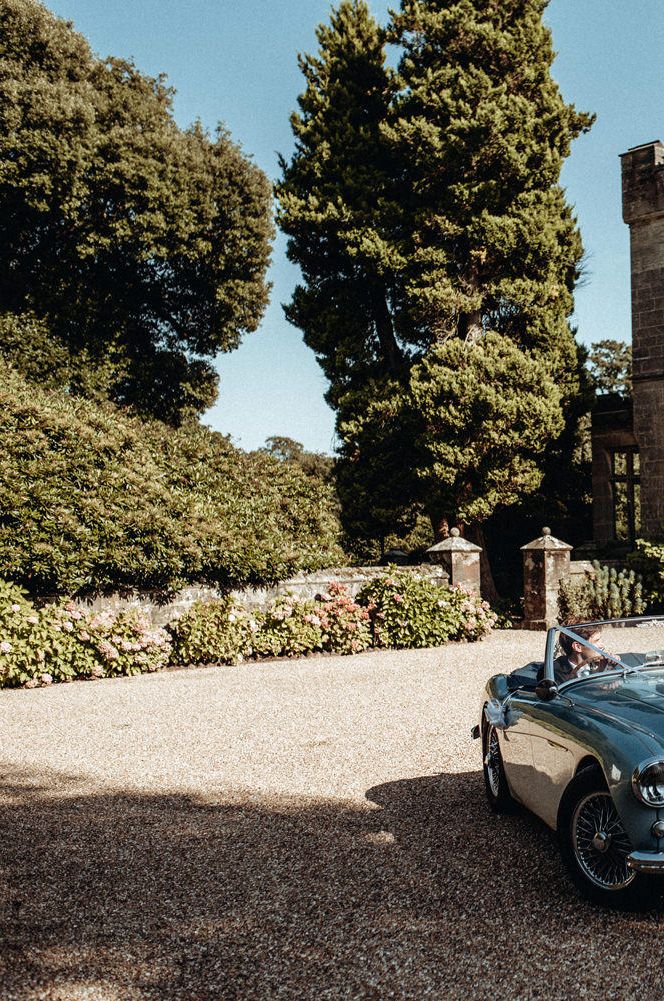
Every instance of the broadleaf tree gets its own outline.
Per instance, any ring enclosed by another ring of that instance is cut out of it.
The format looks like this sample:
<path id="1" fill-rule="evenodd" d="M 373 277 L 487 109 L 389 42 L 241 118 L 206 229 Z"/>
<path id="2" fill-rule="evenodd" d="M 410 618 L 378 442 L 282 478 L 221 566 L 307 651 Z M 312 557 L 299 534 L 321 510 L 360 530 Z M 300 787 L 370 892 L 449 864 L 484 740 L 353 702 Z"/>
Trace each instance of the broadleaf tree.
<path id="1" fill-rule="evenodd" d="M 605 339 L 591 344 L 588 358 L 590 374 L 593 385 L 599 394 L 616 393 L 625 397 L 630 397 L 632 393 L 632 346 L 628 343 L 611 339 Z"/>
<path id="2" fill-rule="evenodd" d="M 38 0 L 5 0 L 0 8 L 0 313 L 25 318 L 29 341 L 37 319 L 69 354 L 67 389 L 102 396 L 173 422 L 206 409 L 215 398 L 217 376 L 211 362 L 216 353 L 233 349 L 260 321 L 269 296 L 265 277 L 272 233 L 270 184 L 261 170 L 246 157 L 222 127 L 212 136 L 197 123 L 184 131 L 174 122 L 171 91 L 162 77 L 152 79 L 124 60 L 97 58 L 71 24 L 52 15 Z"/>

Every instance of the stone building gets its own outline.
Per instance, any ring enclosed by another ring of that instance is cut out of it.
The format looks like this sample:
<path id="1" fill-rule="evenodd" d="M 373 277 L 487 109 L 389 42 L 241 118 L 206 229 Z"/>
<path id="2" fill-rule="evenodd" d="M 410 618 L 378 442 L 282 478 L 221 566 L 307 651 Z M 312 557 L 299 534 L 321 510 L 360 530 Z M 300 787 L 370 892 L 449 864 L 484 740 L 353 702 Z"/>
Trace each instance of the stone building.
<path id="1" fill-rule="evenodd" d="M 610 396 L 599 399 L 592 418 L 592 443 L 594 542 L 600 546 L 633 540 L 636 534 L 655 536 L 661 534 L 664 523 L 664 144 L 657 140 L 629 150 L 621 156 L 623 218 L 630 229 L 632 304 L 633 402 Z"/>

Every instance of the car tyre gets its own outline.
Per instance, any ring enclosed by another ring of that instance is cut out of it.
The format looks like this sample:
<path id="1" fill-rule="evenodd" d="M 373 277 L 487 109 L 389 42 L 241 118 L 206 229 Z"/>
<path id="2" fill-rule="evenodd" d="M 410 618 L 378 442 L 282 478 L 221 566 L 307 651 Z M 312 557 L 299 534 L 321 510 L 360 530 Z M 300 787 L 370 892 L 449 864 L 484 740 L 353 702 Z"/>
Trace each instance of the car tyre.
<path id="1" fill-rule="evenodd" d="M 586 899 L 606 907 L 629 911 L 649 909 L 655 904 L 659 889 L 654 879 L 628 869 L 626 858 L 632 848 L 614 804 L 603 775 L 599 767 L 584 768 L 570 783 L 562 798 L 558 816 L 558 832 L 562 857 L 576 887 Z"/>
<path id="2" fill-rule="evenodd" d="M 483 770 L 486 794 L 491 809 L 498 813 L 511 812 L 515 809 L 516 803 L 509 790 L 499 743 L 497 728 L 484 719 L 482 738 L 483 752 Z"/>

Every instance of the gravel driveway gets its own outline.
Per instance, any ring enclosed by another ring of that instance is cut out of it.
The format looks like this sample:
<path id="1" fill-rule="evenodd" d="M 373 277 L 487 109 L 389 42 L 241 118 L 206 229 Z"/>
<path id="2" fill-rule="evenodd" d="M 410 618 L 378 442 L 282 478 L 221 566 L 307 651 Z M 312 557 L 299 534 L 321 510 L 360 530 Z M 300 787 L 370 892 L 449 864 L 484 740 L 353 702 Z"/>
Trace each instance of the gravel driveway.
<path id="1" fill-rule="evenodd" d="M 434 999 L 438 1001 L 547 998 L 657 999 L 663 995 L 659 948 L 664 912 L 638 916 L 604 913 L 580 901 L 564 874 L 553 834 L 529 814 L 493 817 L 484 802 L 478 744 L 469 738 L 485 678 L 541 655 L 543 635 L 504 631 L 480 644 L 201 670 L 0 693 L 0 1001 L 183 1001 L 301 999 Z"/>

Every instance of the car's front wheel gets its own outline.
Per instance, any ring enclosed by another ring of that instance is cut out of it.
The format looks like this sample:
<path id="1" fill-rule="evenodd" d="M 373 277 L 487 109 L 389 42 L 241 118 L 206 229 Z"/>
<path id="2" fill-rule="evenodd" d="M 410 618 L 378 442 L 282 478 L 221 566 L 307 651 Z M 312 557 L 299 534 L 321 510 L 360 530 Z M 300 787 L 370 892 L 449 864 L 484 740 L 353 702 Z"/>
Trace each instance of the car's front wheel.
<path id="1" fill-rule="evenodd" d="M 558 830 L 563 858 L 575 884 L 588 899 L 606 906 L 632 910 L 652 906 L 658 888 L 653 880 L 630 869 L 627 860 L 632 847 L 599 767 L 583 769 L 573 780 L 563 796 L 559 813 Z"/>
<path id="2" fill-rule="evenodd" d="M 515 802 L 509 791 L 496 728 L 485 719 L 483 729 L 483 767 L 486 795 L 492 809 L 497 812 L 509 812 L 514 808 Z"/>

